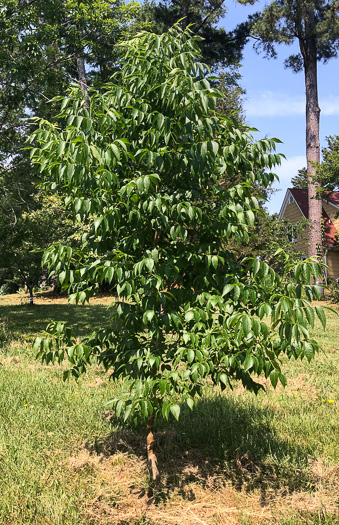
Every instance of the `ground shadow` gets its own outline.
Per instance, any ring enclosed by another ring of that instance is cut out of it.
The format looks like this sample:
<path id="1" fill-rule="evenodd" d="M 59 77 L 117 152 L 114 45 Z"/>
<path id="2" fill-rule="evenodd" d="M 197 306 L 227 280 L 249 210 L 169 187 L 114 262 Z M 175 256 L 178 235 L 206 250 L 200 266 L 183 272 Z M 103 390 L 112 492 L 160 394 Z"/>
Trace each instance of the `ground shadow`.
<path id="1" fill-rule="evenodd" d="M 216 488 L 230 483 L 238 490 L 252 491 L 259 488 L 261 493 L 261 502 L 264 507 L 279 490 L 280 497 L 284 491 L 289 493 L 299 490 L 307 485 L 309 489 L 315 482 L 308 468 L 308 451 L 301 446 L 292 445 L 288 440 L 279 439 L 274 429 L 274 412 L 270 409 L 258 407 L 255 403 L 249 402 L 247 406 L 233 397 L 217 396 L 213 399 L 201 400 L 193 412 L 184 411 L 179 422 L 163 423 L 158 427 L 157 436 L 158 459 L 163 478 L 163 483 L 159 492 L 161 498 L 165 498 L 174 490 L 179 491 L 185 498 L 194 499 L 194 492 L 189 486 L 197 482 L 202 486 Z M 103 439 L 96 440 L 95 444 L 88 444 L 87 448 L 92 452 L 109 456 L 121 451 L 145 457 L 145 439 L 140 427 L 134 431 L 117 431 Z"/>
<path id="2" fill-rule="evenodd" d="M 106 325 L 109 321 L 109 314 L 107 306 L 103 305 L 86 305 L 64 304 L 37 304 L 32 307 L 28 305 L 0 305 L 0 319 L 6 319 L 6 327 L 14 339 L 19 339 L 23 337 L 34 335 L 46 329 L 49 322 L 54 321 L 66 321 L 69 326 L 72 327 L 74 334 L 78 337 L 82 337 L 88 334 L 93 330 Z"/>

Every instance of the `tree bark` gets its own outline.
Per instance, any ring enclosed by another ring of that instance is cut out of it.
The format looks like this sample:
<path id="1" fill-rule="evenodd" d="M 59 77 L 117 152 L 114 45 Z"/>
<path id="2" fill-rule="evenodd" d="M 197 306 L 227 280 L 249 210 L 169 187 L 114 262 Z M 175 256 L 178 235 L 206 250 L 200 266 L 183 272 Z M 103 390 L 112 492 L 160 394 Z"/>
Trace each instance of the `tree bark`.
<path id="1" fill-rule="evenodd" d="M 154 413 L 148 417 L 147 426 L 147 455 L 149 466 L 151 481 L 155 482 L 159 481 L 160 477 L 160 473 L 158 469 L 158 463 L 157 458 L 155 452 L 154 426 Z"/>
<path id="2" fill-rule="evenodd" d="M 181 24 L 181 28 L 185 31 L 188 25 L 189 4 L 189 0 L 182 0 L 182 2 L 180 10 Z"/>
<path id="3" fill-rule="evenodd" d="M 29 294 L 29 303 L 32 307 L 34 304 L 33 291 L 33 287 L 28 286 Z"/>
<path id="4" fill-rule="evenodd" d="M 87 83 L 86 70 L 85 65 L 85 61 L 83 56 L 78 55 L 76 59 L 77 61 L 77 65 L 78 77 L 79 83 L 83 92 L 84 97 L 86 106 L 88 109 L 90 101 L 89 96 L 89 89 Z"/>
<path id="5" fill-rule="evenodd" d="M 320 164 L 320 145 L 319 132 L 320 110 L 318 102 L 317 73 L 317 50 L 315 32 L 315 17 L 313 9 L 307 13 L 306 28 L 306 39 L 299 39 L 300 47 L 304 61 L 305 84 L 306 96 L 306 146 L 308 185 L 309 226 L 308 235 L 308 257 L 322 255 L 322 199 L 316 198 L 318 185 L 313 180 L 316 170 L 314 163 Z"/>

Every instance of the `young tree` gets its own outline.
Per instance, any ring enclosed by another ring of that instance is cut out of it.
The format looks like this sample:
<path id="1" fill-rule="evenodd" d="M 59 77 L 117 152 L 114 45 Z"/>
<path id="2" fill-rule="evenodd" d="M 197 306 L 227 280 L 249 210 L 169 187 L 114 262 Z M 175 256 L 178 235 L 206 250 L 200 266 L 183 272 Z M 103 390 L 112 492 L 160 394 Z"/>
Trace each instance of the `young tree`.
<path id="1" fill-rule="evenodd" d="M 307 164 L 310 226 L 309 231 L 309 256 L 316 256 L 321 245 L 321 201 L 317 197 L 317 185 L 315 181 L 316 167 L 320 162 L 319 122 L 320 114 L 318 99 L 317 61 L 322 59 L 325 63 L 331 58 L 337 56 L 339 45 L 339 19 L 338 12 L 339 4 L 338 0 L 275 0 L 265 7 L 262 12 L 251 17 L 253 36 L 258 39 L 256 47 L 263 49 L 268 57 L 276 57 L 275 44 L 282 44 L 291 45 L 294 41 L 298 42 L 300 52 L 296 55 L 291 55 L 284 64 L 297 72 L 303 70 L 305 77 L 306 105 L 306 148 Z"/>
<path id="2" fill-rule="evenodd" d="M 224 243 L 229 239 L 246 240 L 260 205 L 250 192 L 254 183 L 268 185 L 275 176 L 263 172 L 281 160 L 274 150 L 276 139 L 254 142 L 247 128 L 217 113 L 215 106 L 220 93 L 209 86 L 207 68 L 199 62 L 198 38 L 176 26 L 162 36 L 144 32 L 124 44 L 123 68 L 101 94 L 94 91 L 87 108 L 80 89 L 75 86 L 62 103 L 59 122 L 55 124 L 42 120 L 33 135 L 32 159 L 40 165 L 48 184 L 59 189 L 75 217 L 85 222 L 81 248 L 75 251 L 69 246 L 54 246 L 45 253 L 44 261 L 52 272 L 56 272 L 63 287 L 69 289 L 71 300 L 88 301 L 100 282 L 107 281 L 116 285 L 116 296 L 112 305 L 110 327 L 99 329 L 79 342 L 64 323 L 51 324 L 48 337 L 35 339 L 34 347 L 47 363 L 67 357 L 73 367 L 64 375 L 79 377 L 92 362 L 101 363 L 115 378 L 128 378 L 121 396 L 113 401 L 117 417 L 129 418 L 141 414 L 147 422 L 147 451 L 153 480 L 159 479 L 159 471 L 155 452 L 154 425 L 158 416 L 179 418 L 182 404 L 192 408 L 207 378 L 223 389 L 237 380 L 254 393 L 263 387 L 254 377 L 263 374 L 276 386 L 279 380 L 285 385 L 280 359 L 282 355 L 311 359 L 319 346 L 309 335 L 306 325 L 314 323 L 314 312 L 309 302 L 313 287 L 302 284 L 319 273 L 319 265 L 306 261 L 295 266 L 296 287 L 286 279 L 293 266 L 284 258 L 282 277 L 264 262 L 253 258 L 239 264 Z M 240 174 L 240 183 L 224 187 L 220 181 Z M 325 323 L 323 310 L 316 306 L 320 320 Z M 264 321 L 264 316 L 271 317 L 271 324 Z"/>

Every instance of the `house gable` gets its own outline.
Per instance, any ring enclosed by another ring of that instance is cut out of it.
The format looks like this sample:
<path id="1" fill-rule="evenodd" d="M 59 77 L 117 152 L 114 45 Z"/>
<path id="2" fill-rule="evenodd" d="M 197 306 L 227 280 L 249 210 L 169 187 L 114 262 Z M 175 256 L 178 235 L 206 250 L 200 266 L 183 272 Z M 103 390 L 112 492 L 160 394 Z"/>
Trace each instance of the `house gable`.
<path id="1" fill-rule="evenodd" d="M 293 194 L 293 190 L 288 189 L 285 196 L 279 215 L 279 219 L 284 219 L 288 221 L 293 225 L 306 218 L 304 206 L 300 203 L 300 199 L 296 199 L 295 195 Z M 291 229 L 290 235 L 297 251 L 301 252 L 307 255 L 307 235 L 305 231 L 303 236 L 298 235 L 296 230 Z"/>
<path id="2" fill-rule="evenodd" d="M 339 234 L 339 218 L 335 218 L 339 211 L 339 192 L 335 192 L 327 195 L 322 201 L 322 212 L 325 237 L 327 248 L 325 252 L 325 262 L 329 267 L 325 270 L 327 279 L 339 279 L 339 245 L 336 237 L 337 231 Z M 287 219 L 292 225 L 304 218 L 308 219 L 308 197 L 306 189 L 289 188 L 286 192 L 284 200 L 279 213 L 279 219 Z M 294 239 L 296 249 L 307 256 L 307 247 L 308 243 L 307 234 L 307 230 L 304 231 L 303 238 Z"/>
<path id="3" fill-rule="evenodd" d="M 308 219 L 308 194 L 307 189 L 289 188 L 286 193 L 279 215 L 279 219 L 284 219 L 289 220 L 293 225 L 303 218 Z M 326 195 L 326 198 L 322 199 L 322 212 L 326 244 L 329 248 L 337 244 L 336 237 L 337 231 L 339 231 L 339 218 L 336 218 L 336 215 L 339 211 L 339 192 L 333 192 Z M 305 248 L 302 248 L 302 251 L 306 251 L 306 232 L 303 241 Z M 292 204 L 293 200 L 295 204 L 294 208 Z M 299 215 L 296 211 L 296 207 L 299 211 Z M 299 245 L 297 249 L 301 249 Z"/>
<path id="4" fill-rule="evenodd" d="M 293 212 L 293 208 L 297 208 L 298 209 L 300 213 L 300 217 L 298 217 L 294 222 L 290 221 L 293 223 L 304 218 L 308 218 L 308 212 L 306 217 L 305 212 L 305 208 L 303 211 L 303 206 L 300 206 L 300 201 L 298 204 L 298 201 L 293 193 L 292 189 L 287 189 L 285 197 L 279 213 L 278 218 L 281 219 L 285 218 L 289 220 L 290 220 L 290 218 L 286 216 L 286 210 L 292 209 L 292 214 L 296 215 L 294 210 Z M 294 203 L 294 207 L 290 208 L 289 207 L 293 205 Z"/>

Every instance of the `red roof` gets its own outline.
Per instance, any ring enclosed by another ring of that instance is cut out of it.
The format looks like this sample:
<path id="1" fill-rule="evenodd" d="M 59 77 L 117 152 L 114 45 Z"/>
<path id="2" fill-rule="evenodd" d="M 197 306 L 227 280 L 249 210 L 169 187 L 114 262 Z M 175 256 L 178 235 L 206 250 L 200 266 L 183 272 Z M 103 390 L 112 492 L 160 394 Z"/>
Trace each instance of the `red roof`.
<path id="1" fill-rule="evenodd" d="M 289 189 L 305 218 L 309 219 L 308 198 L 308 193 L 307 189 L 288 188 Z M 337 244 L 336 235 L 337 231 L 325 210 L 322 207 L 322 212 L 324 224 L 325 235 L 326 245 L 329 246 Z M 334 205 L 339 208 L 339 192 L 328 192 L 324 198 L 323 196 L 323 201 Z"/>

